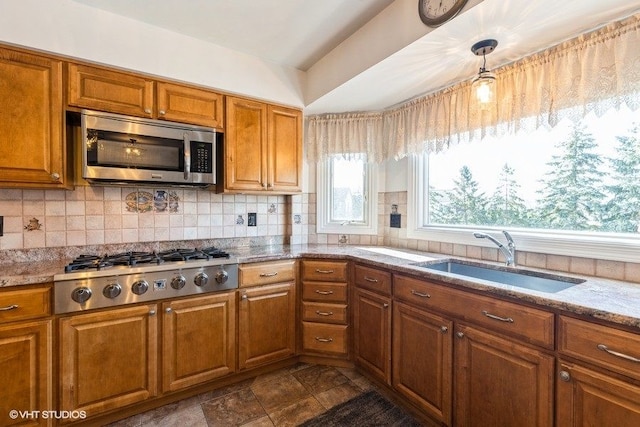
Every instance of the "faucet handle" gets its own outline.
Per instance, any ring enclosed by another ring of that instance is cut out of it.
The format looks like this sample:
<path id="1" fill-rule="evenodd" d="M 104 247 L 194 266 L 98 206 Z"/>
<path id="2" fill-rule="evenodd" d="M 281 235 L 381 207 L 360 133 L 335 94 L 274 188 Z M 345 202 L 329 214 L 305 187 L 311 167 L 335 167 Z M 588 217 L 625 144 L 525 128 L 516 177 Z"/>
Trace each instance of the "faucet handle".
<path id="1" fill-rule="evenodd" d="M 502 232 L 507 240 L 510 244 L 515 246 L 514 240 L 513 239 L 511 235 L 505 230 L 502 231 Z"/>

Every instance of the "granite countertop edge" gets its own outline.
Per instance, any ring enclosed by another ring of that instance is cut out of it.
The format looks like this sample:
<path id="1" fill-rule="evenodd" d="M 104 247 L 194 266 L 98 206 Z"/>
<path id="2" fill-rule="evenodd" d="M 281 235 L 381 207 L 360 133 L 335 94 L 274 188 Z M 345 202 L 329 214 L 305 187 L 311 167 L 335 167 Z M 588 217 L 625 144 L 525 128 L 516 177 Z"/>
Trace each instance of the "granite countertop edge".
<path id="1" fill-rule="evenodd" d="M 396 273 L 407 274 L 424 279 L 452 285 L 460 289 L 466 289 L 530 303 L 542 307 L 579 315 L 640 329 L 640 284 L 589 276 L 582 276 L 568 273 L 525 267 L 526 270 L 543 272 L 547 274 L 586 279 L 586 281 L 556 293 L 546 293 L 478 280 L 469 280 L 443 273 L 430 271 L 412 264 L 422 261 L 426 262 L 453 258 L 465 261 L 462 257 L 443 254 L 423 252 L 404 248 L 395 248 L 380 246 L 314 245 L 281 245 L 277 246 L 251 246 L 229 249 L 230 254 L 238 259 L 239 264 L 302 258 L 343 259 L 366 263 L 373 266 L 392 270 Z M 51 283 L 54 276 L 62 271 L 69 260 L 43 260 L 34 262 L 7 263 L 0 265 L 0 289 L 28 285 Z M 502 264 L 485 261 L 480 262 L 500 265 Z M 469 258 L 468 262 L 479 262 Z"/>

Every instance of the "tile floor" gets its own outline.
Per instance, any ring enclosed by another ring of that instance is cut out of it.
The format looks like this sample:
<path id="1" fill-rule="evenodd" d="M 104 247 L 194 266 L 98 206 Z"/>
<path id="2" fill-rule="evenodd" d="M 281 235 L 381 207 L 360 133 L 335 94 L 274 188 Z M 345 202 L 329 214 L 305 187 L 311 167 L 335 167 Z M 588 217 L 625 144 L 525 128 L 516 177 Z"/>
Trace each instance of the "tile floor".
<path id="1" fill-rule="evenodd" d="M 296 365 L 240 382 L 230 386 L 199 395 L 112 423 L 108 427 L 127 427 L 132 426 L 147 427 L 156 426 L 169 427 L 174 426 L 187 427 L 240 426 L 251 427 L 284 426 L 295 426 L 322 413 L 333 406 L 348 400 L 374 387 L 368 380 L 353 369 L 303 364 Z"/>

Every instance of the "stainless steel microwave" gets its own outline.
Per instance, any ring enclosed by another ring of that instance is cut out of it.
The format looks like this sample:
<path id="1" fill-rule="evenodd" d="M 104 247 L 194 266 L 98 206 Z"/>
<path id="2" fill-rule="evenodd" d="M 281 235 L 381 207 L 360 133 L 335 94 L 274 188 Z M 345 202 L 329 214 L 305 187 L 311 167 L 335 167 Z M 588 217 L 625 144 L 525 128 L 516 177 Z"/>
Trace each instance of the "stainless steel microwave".
<path id="1" fill-rule="evenodd" d="M 108 183 L 135 183 L 198 186 L 206 187 L 215 184 L 216 144 L 222 144 L 223 134 L 211 128 L 84 110 L 81 113 L 83 171 L 83 178 L 91 182 Z"/>

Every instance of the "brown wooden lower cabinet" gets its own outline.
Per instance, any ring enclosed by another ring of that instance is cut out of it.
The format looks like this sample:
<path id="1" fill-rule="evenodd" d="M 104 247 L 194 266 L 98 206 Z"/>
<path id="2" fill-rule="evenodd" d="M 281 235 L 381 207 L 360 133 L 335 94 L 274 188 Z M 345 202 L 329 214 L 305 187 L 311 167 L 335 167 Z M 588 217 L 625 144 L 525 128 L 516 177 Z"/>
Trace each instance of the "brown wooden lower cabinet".
<path id="1" fill-rule="evenodd" d="M 634 427 L 640 425 L 640 387 L 605 374 L 574 364 L 560 361 L 557 383 L 557 401 L 556 426 L 560 427 L 587 426 L 601 426 Z"/>
<path id="2" fill-rule="evenodd" d="M 391 298 L 357 288 L 354 293 L 353 306 L 354 348 L 354 359 L 357 364 L 387 384 L 391 384 L 391 315 Z"/>
<path id="3" fill-rule="evenodd" d="M 143 401 L 158 394 L 157 382 L 158 326 L 157 304 L 150 304 L 91 313 L 74 315 L 60 319 L 60 392 L 61 410 L 74 411 L 86 411 L 87 417 Z"/>
<path id="4" fill-rule="evenodd" d="M 554 390 L 554 356 L 483 331 L 470 326 L 457 324 L 454 342 L 454 425 L 459 426 L 553 426 Z"/>
<path id="5" fill-rule="evenodd" d="M 239 332 L 239 368 L 244 370 L 293 356 L 295 354 L 296 307 L 295 282 L 240 289 L 239 316 L 238 324 Z"/>
<path id="6" fill-rule="evenodd" d="M 428 313 L 396 301 L 393 307 L 393 343 L 392 348 L 393 386 L 398 393 L 421 409 L 432 418 L 446 425 L 452 425 L 452 394 L 453 322 L 440 316 Z"/>
<path id="7" fill-rule="evenodd" d="M 236 298 L 235 291 L 201 297 L 162 303 L 162 376 L 163 392 L 175 391 L 233 373 L 236 369 L 236 325 Z"/>

